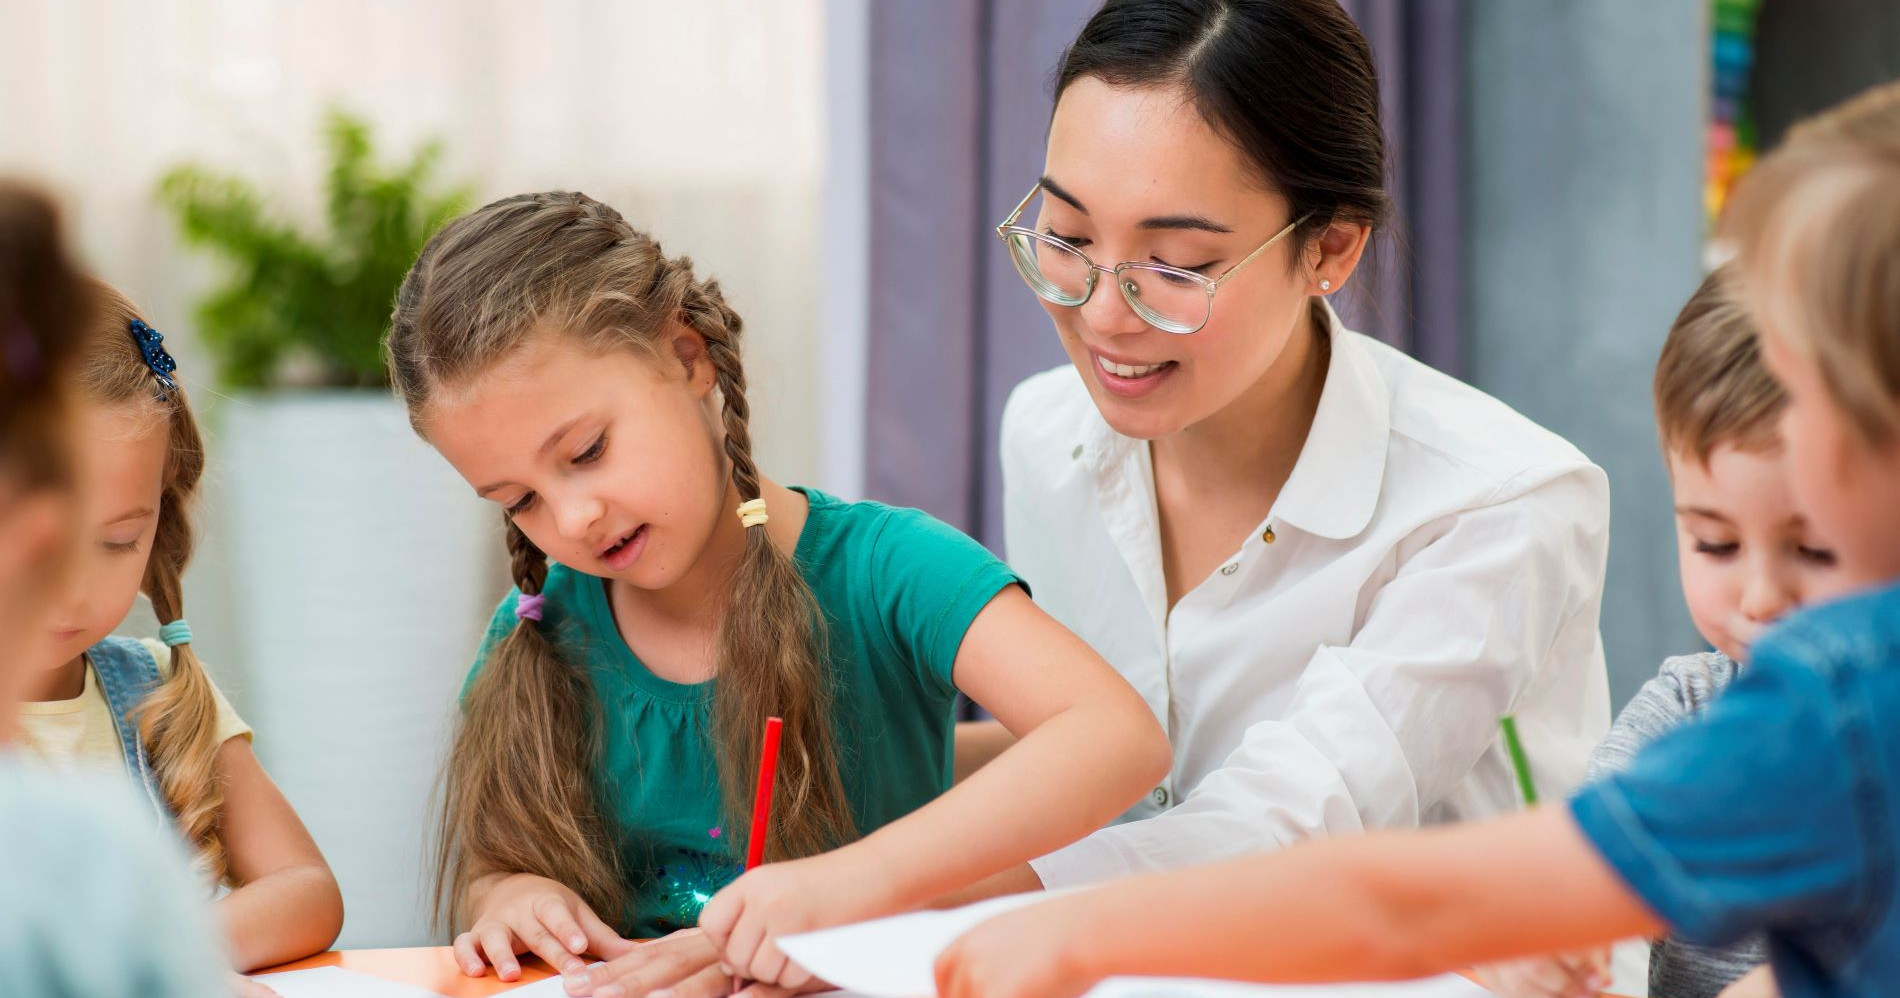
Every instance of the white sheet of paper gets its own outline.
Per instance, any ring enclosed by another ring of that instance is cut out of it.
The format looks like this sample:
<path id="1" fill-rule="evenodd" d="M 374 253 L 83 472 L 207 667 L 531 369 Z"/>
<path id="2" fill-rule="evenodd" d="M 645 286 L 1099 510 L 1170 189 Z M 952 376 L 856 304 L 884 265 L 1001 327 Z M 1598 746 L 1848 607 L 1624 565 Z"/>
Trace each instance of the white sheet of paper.
<path id="1" fill-rule="evenodd" d="M 993 899 L 956 909 L 917 912 L 814 932 L 785 936 L 779 942 L 782 951 L 812 974 L 839 987 L 879 998 L 928 998 L 935 995 L 934 966 L 938 954 L 952 942 L 988 918 L 1050 899 L 1048 893 L 1028 893 Z"/>
<path id="2" fill-rule="evenodd" d="M 273 989 L 283 998 L 443 998 L 439 993 L 362 974 L 336 967 L 323 967 L 303 970 L 256 975 L 250 978 Z"/>
<path id="3" fill-rule="evenodd" d="M 934 963 L 943 949 L 976 925 L 1000 914 L 1050 899 L 1050 894 L 1034 893 L 995 899 L 958 909 L 914 913 L 782 938 L 779 945 L 786 955 L 821 979 L 870 998 L 935 998 Z M 1099 984 L 1086 998 L 1486 998 L 1491 994 L 1463 977 L 1448 975 L 1411 982 L 1313 986 L 1274 986 L 1179 978 L 1114 978 Z"/>
<path id="4" fill-rule="evenodd" d="M 1493 994 L 1466 978 L 1456 975 L 1444 975 L 1415 981 L 1316 985 L 1268 985 L 1199 979 L 1126 977 L 1109 979 L 1091 990 L 1084 998 L 1491 998 Z"/>

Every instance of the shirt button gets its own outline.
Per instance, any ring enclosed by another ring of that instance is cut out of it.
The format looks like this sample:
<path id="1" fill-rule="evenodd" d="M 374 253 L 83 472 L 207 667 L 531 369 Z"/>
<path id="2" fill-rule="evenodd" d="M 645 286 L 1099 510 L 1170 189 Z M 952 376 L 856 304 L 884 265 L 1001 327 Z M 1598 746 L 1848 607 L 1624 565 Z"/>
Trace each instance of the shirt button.
<path id="1" fill-rule="evenodd" d="M 1273 544 L 1276 539 L 1276 534 L 1269 525 L 1264 531 L 1262 535 L 1262 541 L 1266 544 Z"/>
<path id="2" fill-rule="evenodd" d="M 1072 460 L 1079 460 L 1084 452 L 1084 446 L 1079 444 L 1074 447 L 1071 454 Z"/>
<path id="3" fill-rule="evenodd" d="M 1152 799 L 1157 806 L 1166 807 L 1169 802 L 1169 794 L 1165 786 L 1159 786 L 1152 792 Z"/>
<path id="4" fill-rule="evenodd" d="M 1220 573 L 1224 576 L 1230 576 L 1238 571 L 1239 566 L 1236 562 L 1225 565 L 1220 569 Z"/>

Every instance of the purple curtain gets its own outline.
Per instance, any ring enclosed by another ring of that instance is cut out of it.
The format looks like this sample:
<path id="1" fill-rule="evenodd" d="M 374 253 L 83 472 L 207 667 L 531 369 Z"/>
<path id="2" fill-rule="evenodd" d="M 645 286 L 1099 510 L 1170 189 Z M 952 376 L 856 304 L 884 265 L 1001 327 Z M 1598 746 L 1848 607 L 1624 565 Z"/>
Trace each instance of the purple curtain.
<path id="1" fill-rule="evenodd" d="M 942 0 L 932 3 L 870 4 L 870 210 L 871 250 L 865 484 L 869 497 L 927 510 L 1001 551 L 1000 468 L 996 453 L 1001 410 L 1011 388 L 1029 374 L 1065 362 L 1045 315 L 1014 273 L 990 230 L 1040 175 L 1050 102 L 1050 81 L 1061 53 L 1100 0 Z M 1339 303 L 1349 322 L 1457 375 L 1463 372 L 1462 24 L 1457 0 L 1347 0 L 1344 5 L 1367 33 L 1381 72 L 1398 220 L 1375 248 L 1369 292 Z"/>

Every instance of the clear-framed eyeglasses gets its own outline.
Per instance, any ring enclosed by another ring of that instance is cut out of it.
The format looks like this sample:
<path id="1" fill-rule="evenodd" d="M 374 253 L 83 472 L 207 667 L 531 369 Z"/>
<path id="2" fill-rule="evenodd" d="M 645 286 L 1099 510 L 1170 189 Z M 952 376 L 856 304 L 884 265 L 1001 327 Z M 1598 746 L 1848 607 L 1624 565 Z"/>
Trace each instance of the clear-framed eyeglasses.
<path id="1" fill-rule="evenodd" d="M 1168 333 L 1183 335 L 1199 331 L 1209 321 L 1214 297 L 1221 285 L 1304 222 L 1308 216 L 1294 220 L 1217 278 L 1150 261 L 1127 261 L 1110 268 L 1096 264 L 1077 247 L 1051 235 L 1015 224 L 1031 200 L 1043 189 L 1040 180 L 995 230 L 1007 247 L 1013 264 L 1035 295 L 1053 304 L 1070 307 L 1082 305 L 1094 294 L 1099 274 L 1109 274 L 1132 311 L 1151 326 Z"/>

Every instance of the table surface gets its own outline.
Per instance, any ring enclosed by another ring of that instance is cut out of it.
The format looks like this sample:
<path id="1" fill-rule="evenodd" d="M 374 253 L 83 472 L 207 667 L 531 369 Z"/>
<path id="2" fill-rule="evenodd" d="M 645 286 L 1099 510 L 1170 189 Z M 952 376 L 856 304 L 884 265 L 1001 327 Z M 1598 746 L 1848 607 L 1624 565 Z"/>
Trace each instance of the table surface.
<path id="1" fill-rule="evenodd" d="M 424 947 L 418 948 L 333 951 L 271 969 L 265 973 L 333 966 L 375 977 L 415 986 L 451 998 L 488 998 L 555 975 L 545 963 L 530 955 L 522 956 L 522 976 L 514 982 L 501 982 L 491 973 L 479 978 L 468 977 L 456 966 L 450 947 Z M 1606 993 L 1602 998 L 1616 998 Z"/>
<path id="2" fill-rule="evenodd" d="M 522 977 L 512 982 L 500 982 L 491 972 L 480 978 L 468 977 L 456 964 L 450 947 L 425 947 L 419 948 L 332 951 L 268 970 L 263 973 L 333 966 L 370 976 L 414 986 L 452 998 L 485 998 L 554 976 L 552 970 L 543 962 L 532 956 L 522 957 Z"/>

